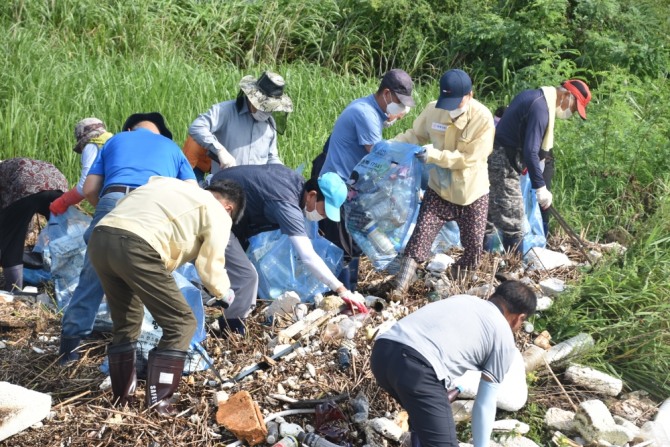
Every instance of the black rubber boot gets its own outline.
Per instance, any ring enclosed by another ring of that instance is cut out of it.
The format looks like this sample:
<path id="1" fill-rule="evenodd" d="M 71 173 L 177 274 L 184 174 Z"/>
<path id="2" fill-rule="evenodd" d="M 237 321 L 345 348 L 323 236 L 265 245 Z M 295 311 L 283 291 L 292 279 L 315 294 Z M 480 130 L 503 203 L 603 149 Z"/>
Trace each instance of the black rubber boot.
<path id="1" fill-rule="evenodd" d="M 136 343 L 126 343 L 118 345 L 109 345 L 107 350 L 109 362 L 109 371 L 115 403 L 122 405 L 134 401 L 134 395 L 137 383 L 136 366 Z"/>
<path id="2" fill-rule="evenodd" d="M 59 363 L 62 367 L 72 362 L 78 361 L 80 357 L 78 352 L 76 352 L 76 348 L 80 345 L 81 338 L 77 337 L 65 337 L 61 335 L 60 349 L 59 354 Z"/>
<path id="3" fill-rule="evenodd" d="M 147 408 L 153 407 L 159 414 L 169 416 L 175 415 L 177 411 L 171 404 L 169 400 L 178 388 L 187 356 L 187 352 L 169 349 L 163 350 L 154 349 L 149 352 L 147 368 L 147 377 L 146 404 Z"/>

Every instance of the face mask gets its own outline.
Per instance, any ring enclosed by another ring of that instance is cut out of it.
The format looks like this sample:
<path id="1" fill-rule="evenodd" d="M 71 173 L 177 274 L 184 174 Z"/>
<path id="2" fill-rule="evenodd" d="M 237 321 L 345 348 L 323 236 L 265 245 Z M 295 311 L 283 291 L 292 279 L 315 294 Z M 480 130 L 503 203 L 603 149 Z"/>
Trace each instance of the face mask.
<path id="1" fill-rule="evenodd" d="M 570 94 L 568 104 L 568 108 L 563 110 L 562 106 L 563 104 L 563 100 L 560 105 L 562 107 L 557 107 L 556 110 L 556 117 L 560 119 L 567 119 L 571 117 L 573 113 L 571 108 L 572 106 L 573 96 L 571 95 Z"/>
<path id="2" fill-rule="evenodd" d="M 411 107 L 407 106 L 400 106 L 405 108 L 399 112 L 391 113 L 386 112 L 389 115 L 397 115 L 401 113 L 406 115 L 411 109 Z M 383 124 L 383 128 L 388 128 L 395 124 L 398 118 L 393 118 L 395 119 L 385 121 Z M 395 103 L 392 103 L 388 105 L 387 110 L 390 109 L 395 109 L 394 105 L 399 105 Z"/>
<path id="3" fill-rule="evenodd" d="M 311 211 L 307 211 L 306 206 L 304 209 L 304 213 L 306 217 L 309 221 L 312 221 L 317 222 L 324 219 L 324 218 L 317 210 L 315 206 L 315 209 Z"/>
<path id="4" fill-rule="evenodd" d="M 257 110 L 256 112 L 252 113 L 253 118 L 257 121 L 262 122 L 266 121 L 270 118 L 271 114 L 270 112 L 260 111 L 262 110 Z"/>

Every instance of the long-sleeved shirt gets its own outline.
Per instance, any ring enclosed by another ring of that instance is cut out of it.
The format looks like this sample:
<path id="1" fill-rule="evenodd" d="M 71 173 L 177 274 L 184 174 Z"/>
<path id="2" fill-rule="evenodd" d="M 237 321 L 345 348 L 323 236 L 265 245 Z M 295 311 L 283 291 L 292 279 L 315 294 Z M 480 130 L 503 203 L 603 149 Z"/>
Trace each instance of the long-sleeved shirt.
<path id="1" fill-rule="evenodd" d="M 541 89 L 523 91 L 515 96 L 496 127 L 495 140 L 495 145 L 519 149 L 522 151 L 524 164 L 527 167 L 533 190 L 545 186 L 540 163 L 540 150 L 549 122 L 549 108 L 545 97 Z"/>
<path id="2" fill-rule="evenodd" d="M 487 158 L 492 153 L 495 130 L 492 114 L 487 107 L 472 98 L 466 112 L 453 120 L 447 111 L 435 107 L 436 101 L 429 103 L 419 116 L 415 120 L 412 128 L 394 138 L 394 140 L 419 145 L 433 144 L 427 150 L 427 162 L 436 165 L 438 169 L 432 169 L 428 186 L 445 200 L 458 205 L 468 205 L 489 192 L 489 184 Z"/>
<path id="3" fill-rule="evenodd" d="M 206 288 L 216 297 L 222 297 L 231 286 L 225 267 L 225 252 L 232 226 L 232 219 L 211 192 L 202 189 L 195 185 L 172 178 L 152 177 L 146 185 L 138 188 L 119 201 L 114 209 L 101 220 L 98 225 L 122 229 L 134 233 L 146 241 L 160 256 L 168 270 L 172 271 L 186 262 L 195 260 L 194 264 Z"/>
<path id="4" fill-rule="evenodd" d="M 193 122 L 189 128 L 188 133 L 199 145 L 218 156 L 221 162 L 225 164 L 220 153 L 234 157 L 236 165 L 256 165 L 276 163 L 282 164 L 278 154 L 276 124 L 272 116 L 266 121 L 256 121 L 251 114 L 245 101 L 241 102 L 241 108 L 237 104 L 237 100 L 230 100 L 212 106 L 209 111 L 199 115 Z M 213 175 L 220 170 L 221 166 L 216 162 L 212 162 L 211 171 Z"/>

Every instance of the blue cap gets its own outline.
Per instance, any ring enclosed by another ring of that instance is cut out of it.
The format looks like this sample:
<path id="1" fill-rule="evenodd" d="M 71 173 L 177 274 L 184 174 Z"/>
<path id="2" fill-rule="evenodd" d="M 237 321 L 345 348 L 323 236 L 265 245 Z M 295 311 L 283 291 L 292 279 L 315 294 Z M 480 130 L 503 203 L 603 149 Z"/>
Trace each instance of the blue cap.
<path id="1" fill-rule="evenodd" d="M 448 110 L 455 110 L 462 101 L 464 96 L 469 94 L 472 90 L 472 83 L 470 77 L 463 70 L 457 69 L 453 69 L 444 73 L 440 80 L 440 95 L 436 104 L 437 108 Z"/>
<path id="2" fill-rule="evenodd" d="M 340 222 L 340 208 L 346 199 L 348 191 L 345 183 L 337 173 L 329 172 L 322 175 L 318 178 L 318 185 L 325 199 L 325 209 L 327 217 L 331 220 L 336 222 Z"/>

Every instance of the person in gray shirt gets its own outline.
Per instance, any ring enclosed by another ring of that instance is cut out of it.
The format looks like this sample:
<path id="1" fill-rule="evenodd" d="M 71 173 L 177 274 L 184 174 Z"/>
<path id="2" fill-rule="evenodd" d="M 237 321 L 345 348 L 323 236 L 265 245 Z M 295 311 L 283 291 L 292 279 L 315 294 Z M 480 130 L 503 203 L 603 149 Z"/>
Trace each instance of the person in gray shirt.
<path id="1" fill-rule="evenodd" d="M 188 130 L 189 136 L 200 146 L 208 151 L 208 155 L 212 158 L 211 173 L 214 174 L 222 169 L 239 165 L 255 165 L 273 163 L 282 163 L 279 157 L 277 146 L 277 122 L 272 114 L 279 116 L 281 112 L 285 114 L 292 112 L 293 106 L 290 97 L 284 93 L 284 80 L 278 73 L 264 72 L 257 80 L 252 76 L 245 76 L 239 83 L 240 90 L 236 99 L 216 104 L 195 119 Z"/>
<path id="2" fill-rule="evenodd" d="M 469 370 L 481 371 L 481 378 L 473 410 L 472 430 L 475 447 L 488 446 L 495 416 L 497 390 L 512 362 L 516 348 L 513 332 L 519 329 L 524 320 L 535 312 L 537 300 L 532 288 L 518 281 L 507 281 L 498 286 L 488 301 L 469 295 L 457 295 L 444 300 L 428 304 L 404 318 L 378 337 L 371 354 L 370 366 L 379 386 L 390 394 L 408 412 L 413 446 L 419 444 L 424 447 L 458 447 L 454 419 L 446 390 L 453 387 L 453 381 Z"/>

